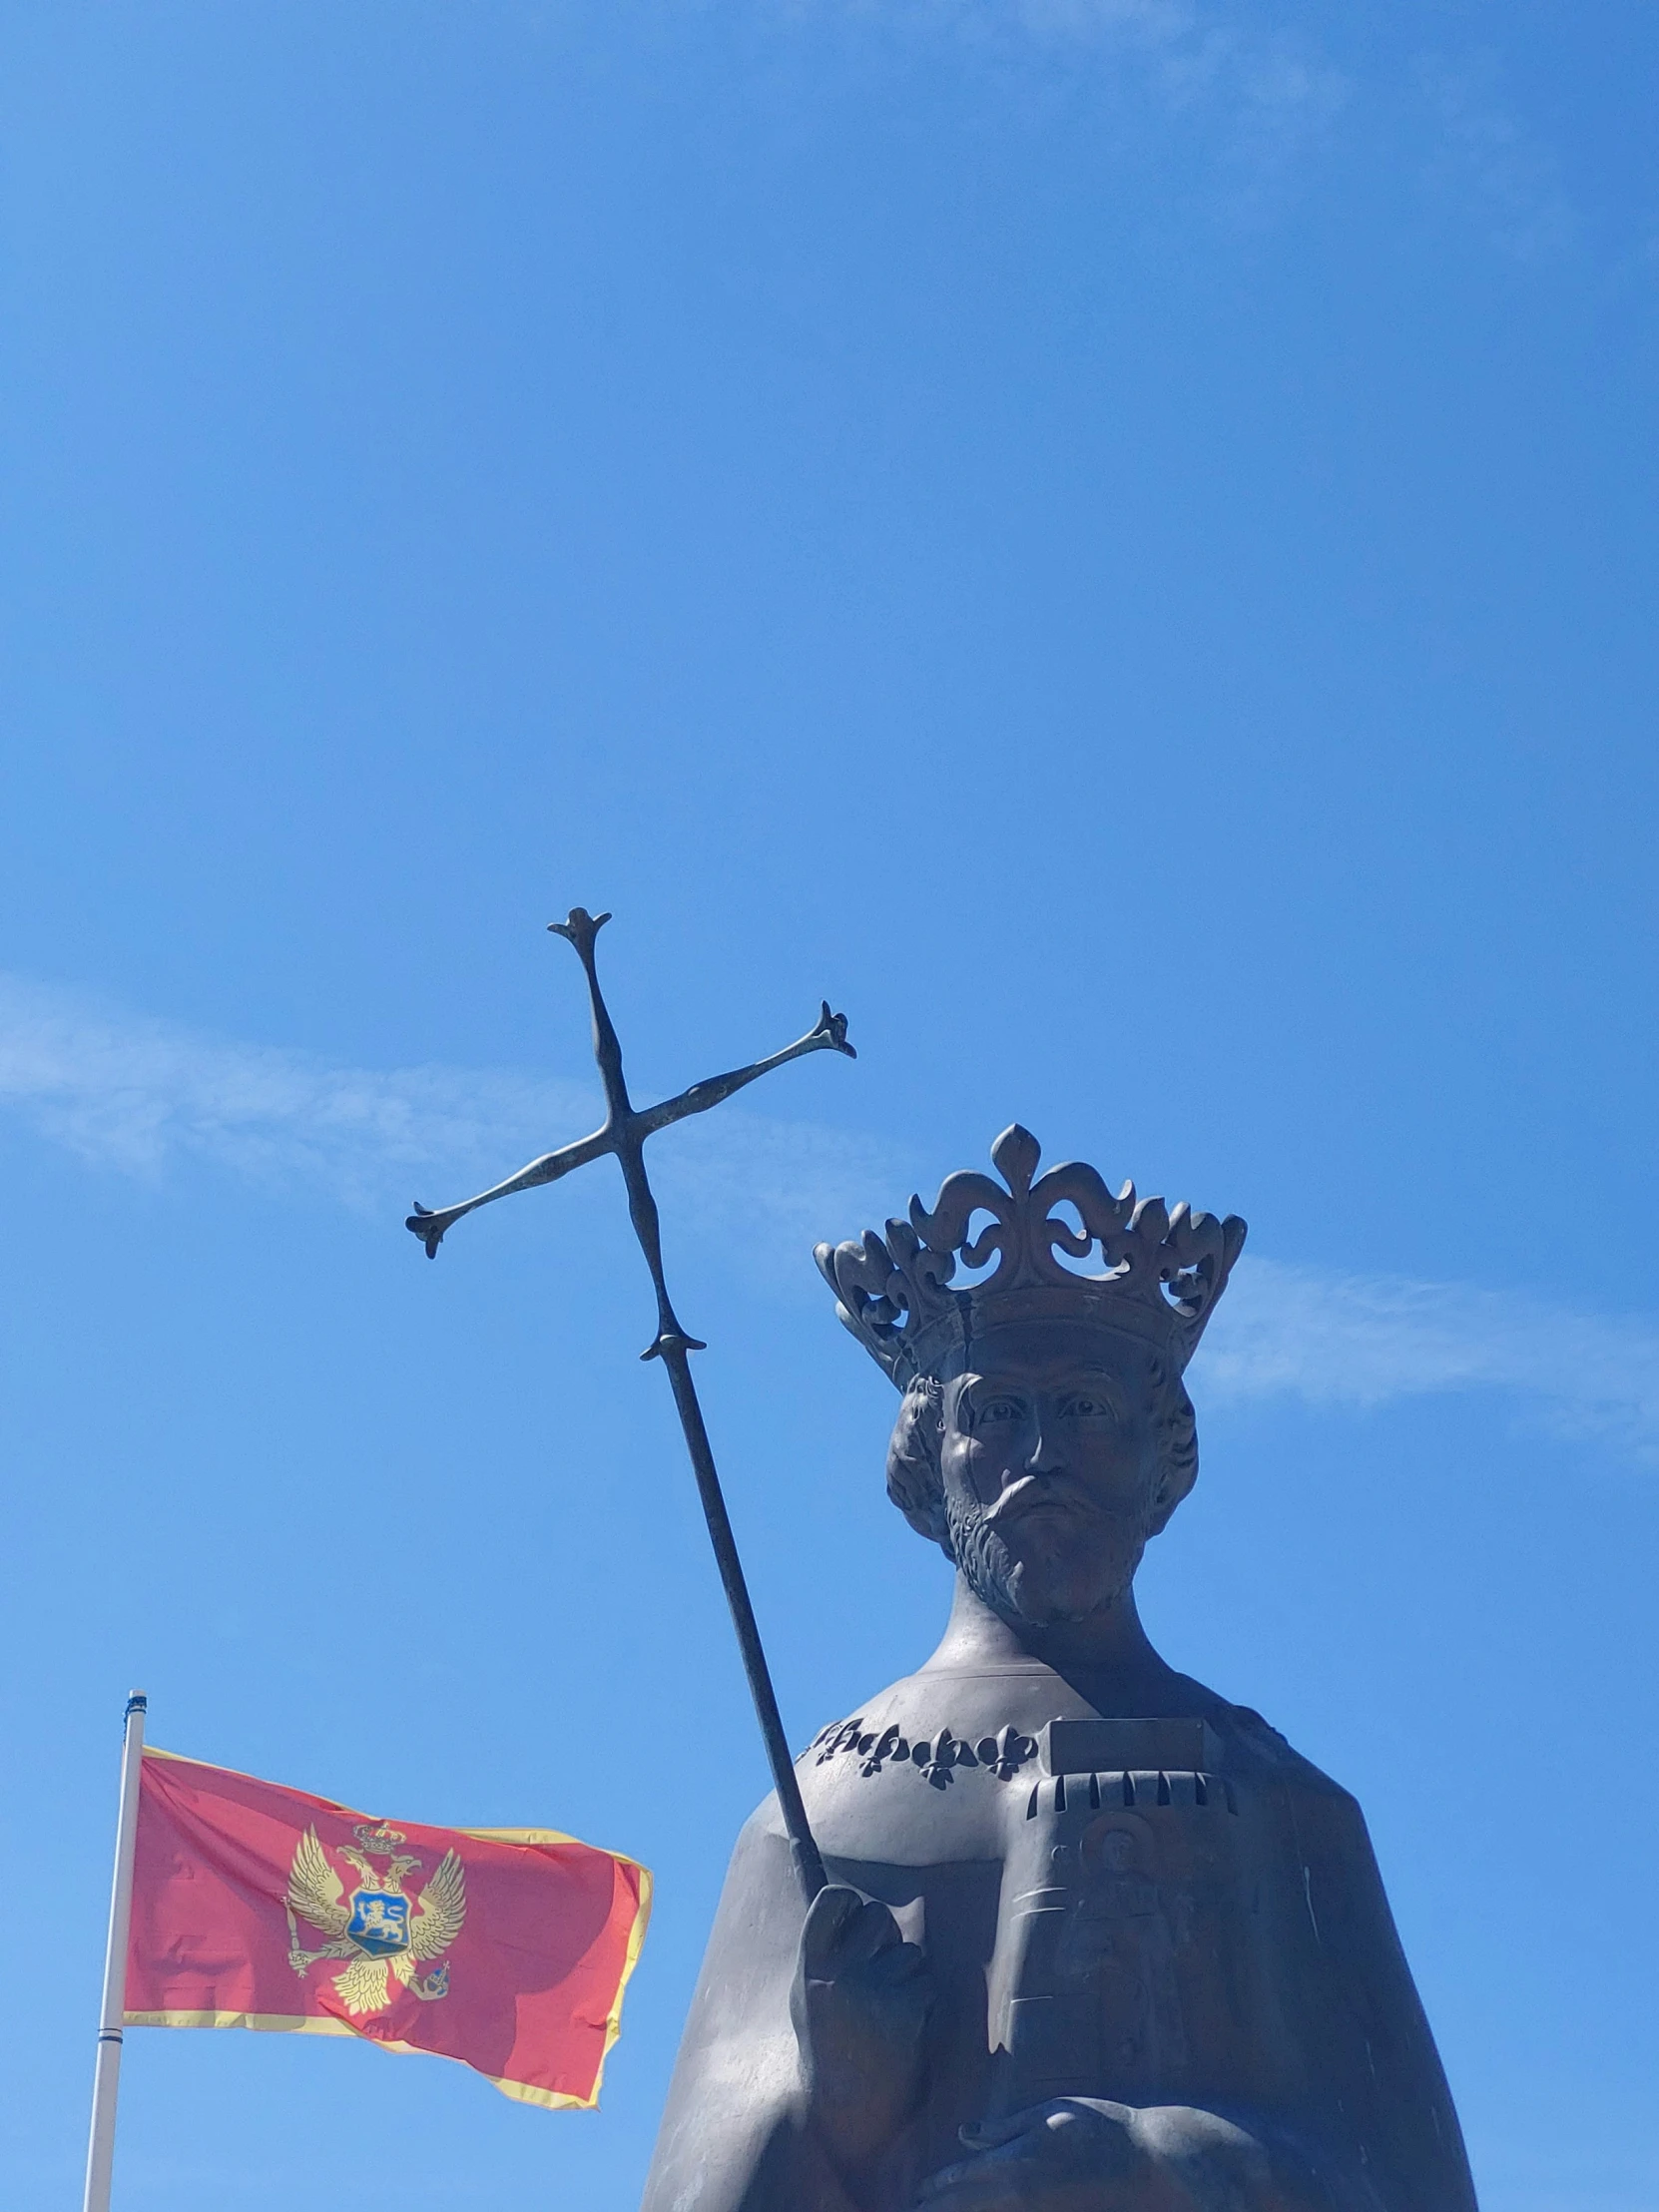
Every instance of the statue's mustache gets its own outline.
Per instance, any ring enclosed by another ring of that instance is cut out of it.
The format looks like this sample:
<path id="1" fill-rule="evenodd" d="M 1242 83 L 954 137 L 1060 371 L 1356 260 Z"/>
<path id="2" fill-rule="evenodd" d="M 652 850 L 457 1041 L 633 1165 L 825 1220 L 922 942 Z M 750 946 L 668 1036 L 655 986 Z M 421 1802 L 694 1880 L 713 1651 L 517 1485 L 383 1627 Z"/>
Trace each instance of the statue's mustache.
<path id="1" fill-rule="evenodd" d="M 1068 1474 L 1027 1474 L 1006 1487 L 981 1516 L 986 1525 L 993 1528 L 1004 1526 L 1028 1513 L 1050 1509 L 1075 1510 L 1088 1505 L 1087 1497 Z"/>

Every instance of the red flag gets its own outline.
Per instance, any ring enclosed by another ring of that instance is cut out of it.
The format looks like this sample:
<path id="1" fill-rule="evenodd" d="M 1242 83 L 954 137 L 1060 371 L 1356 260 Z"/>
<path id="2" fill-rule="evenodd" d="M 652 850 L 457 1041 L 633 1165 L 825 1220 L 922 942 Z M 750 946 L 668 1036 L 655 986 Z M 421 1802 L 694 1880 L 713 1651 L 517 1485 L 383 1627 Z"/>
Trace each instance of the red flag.
<path id="1" fill-rule="evenodd" d="M 392 1826 L 304 1793 L 147 1748 L 143 1755 L 125 2003 L 128 2024 L 248 2028 L 362 2035 L 393 2051 L 427 2051 L 472 2065 L 511 2097 L 549 2107 L 593 2107 L 605 2059 L 619 2032 L 623 1991 L 639 1955 L 649 1913 L 652 1877 L 637 1863 L 554 1832 Z"/>

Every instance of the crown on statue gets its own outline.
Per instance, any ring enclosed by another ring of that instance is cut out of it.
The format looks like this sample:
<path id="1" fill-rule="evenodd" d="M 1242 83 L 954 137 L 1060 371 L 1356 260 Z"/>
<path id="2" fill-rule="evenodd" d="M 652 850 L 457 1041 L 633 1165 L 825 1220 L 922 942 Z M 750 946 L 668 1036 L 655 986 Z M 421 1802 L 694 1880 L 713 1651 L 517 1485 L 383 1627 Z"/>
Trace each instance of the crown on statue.
<path id="1" fill-rule="evenodd" d="M 996 1139 L 990 1154 L 1007 1187 L 976 1171 L 957 1172 L 947 1177 L 930 1212 L 913 1196 L 906 1219 L 887 1222 L 885 1240 L 868 1230 L 859 1241 L 816 1247 L 817 1264 L 836 1298 L 838 1317 L 901 1389 L 917 1375 L 935 1373 L 945 1355 L 1000 1322 L 1066 1318 L 1141 1336 L 1182 1370 L 1190 1359 L 1246 1239 L 1246 1223 L 1236 1215 L 1222 1219 L 1153 1197 L 1139 1199 L 1129 1181 L 1115 1197 L 1094 1167 L 1067 1163 L 1035 1177 L 1042 1150 L 1032 1133 L 1015 1123 Z M 958 1267 L 976 1271 L 995 1261 L 985 1276 L 952 1289 Z M 1098 1249 L 1105 1272 L 1088 1274 L 1061 1261 L 1088 1262 Z M 1054 1210 L 1065 1204 L 1075 1211 L 1081 1230 Z M 976 1235 L 968 1234 L 980 1214 L 992 1217 Z"/>

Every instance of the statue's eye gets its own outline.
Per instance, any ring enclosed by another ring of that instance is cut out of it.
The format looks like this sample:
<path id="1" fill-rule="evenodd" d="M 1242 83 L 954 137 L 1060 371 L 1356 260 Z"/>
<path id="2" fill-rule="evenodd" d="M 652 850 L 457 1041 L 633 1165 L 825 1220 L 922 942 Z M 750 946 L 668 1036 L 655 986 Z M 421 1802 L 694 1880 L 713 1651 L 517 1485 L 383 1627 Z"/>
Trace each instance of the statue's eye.
<path id="1" fill-rule="evenodd" d="M 978 1415 L 979 1422 L 1005 1422 L 1018 1420 L 1021 1408 L 1017 1400 L 1005 1397 L 991 1398 L 980 1407 Z"/>
<path id="2" fill-rule="evenodd" d="M 1079 1418 L 1111 1417 L 1113 1409 L 1105 1400 L 1080 1392 L 1068 1400 L 1065 1409 L 1068 1415 Z"/>

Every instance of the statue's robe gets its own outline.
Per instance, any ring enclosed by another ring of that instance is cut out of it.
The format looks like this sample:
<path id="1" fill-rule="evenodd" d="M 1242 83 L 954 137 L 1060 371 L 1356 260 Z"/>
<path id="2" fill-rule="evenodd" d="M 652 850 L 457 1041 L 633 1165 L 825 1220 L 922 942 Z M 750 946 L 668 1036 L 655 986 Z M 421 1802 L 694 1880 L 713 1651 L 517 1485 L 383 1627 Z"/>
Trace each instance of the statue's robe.
<path id="1" fill-rule="evenodd" d="M 1330 2206 L 1333 2212 L 1473 2212 L 1474 2194 L 1446 2082 L 1392 1923 L 1359 1805 L 1260 1720 L 1179 1675 L 1162 1718 L 1105 1719 L 1060 1675 L 1033 1660 L 994 1671 L 924 1668 L 822 1735 L 797 1763 L 806 1803 L 831 1879 L 885 1902 L 926 1956 L 934 1990 L 919 2099 L 899 2138 L 869 2171 L 839 2173 L 803 2112 L 801 2063 L 789 2005 L 804 1908 L 775 1799 L 763 1804 L 741 1834 L 694 1998 L 644 2199 L 644 2212 L 902 2212 L 925 2176 L 963 2157 L 959 2128 L 1064 2095 L 1214 2111 L 1268 2142 L 1296 2184 L 1248 2211 Z"/>

